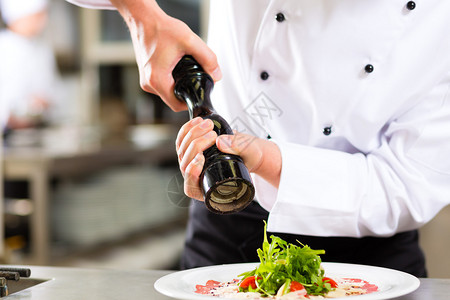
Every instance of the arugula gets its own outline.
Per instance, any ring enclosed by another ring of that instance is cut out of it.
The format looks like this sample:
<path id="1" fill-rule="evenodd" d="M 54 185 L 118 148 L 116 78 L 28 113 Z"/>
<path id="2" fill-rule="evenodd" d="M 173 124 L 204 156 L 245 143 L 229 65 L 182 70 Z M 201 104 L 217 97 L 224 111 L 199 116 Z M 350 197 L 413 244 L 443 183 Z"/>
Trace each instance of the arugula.
<path id="1" fill-rule="evenodd" d="M 324 271 L 321 267 L 321 259 L 319 255 L 324 254 L 325 250 L 312 250 L 309 246 L 304 245 L 297 241 L 300 245 L 298 246 L 287 242 L 276 236 L 272 235 L 270 244 L 267 238 L 267 225 L 265 222 L 264 233 L 264 240 L 262 246 L 257 252 L 260 262 L 259 266 L 255 269 L 239 275 L 243 280 L 248 277 L 253 276 L 256 278 L 256 288 L 249 286 L 246 291 L 257 292 L 267 296 L 272 296 L 276 294 L 280 288 L 283 288 L 283 294 L 289 291 L 290 282 L 295 281 L 301 283 L 305 288 L 309 295 L 323 295 L 327 293 L 332 289 L 330 284 L 323 281 Z"/>

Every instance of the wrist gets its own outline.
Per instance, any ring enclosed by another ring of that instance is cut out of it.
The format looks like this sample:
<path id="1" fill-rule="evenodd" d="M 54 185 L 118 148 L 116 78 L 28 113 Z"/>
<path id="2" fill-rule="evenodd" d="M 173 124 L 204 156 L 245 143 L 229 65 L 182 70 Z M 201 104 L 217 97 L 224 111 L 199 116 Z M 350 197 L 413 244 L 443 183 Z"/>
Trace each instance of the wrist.
<path id="1" fill-rule="evenodd" d="M 130 0 L 110 0 L 112 4 L 116 7 L 118 11 L 122 16 L 124 20 L 131 29 L 136 27 L 136 23 L 141 23 L 140 20 L 157 20 L 166 13 L 160 8 L 155 0 L 142 1 Z M 157 26 L 157 21 L 153 23 Z"/>
<path id="2" fill-rule="evenodd" d="M 278 188 L 280 180 L 282 163 L 281 153 L 277 145 L 273 142 L 261 139 L 258 139 L 256 142 L 261 152 L 261 155 L 258 163 L 250 171 L 255 174 L 263 178 L 271 184 L 276 188 Z"/>

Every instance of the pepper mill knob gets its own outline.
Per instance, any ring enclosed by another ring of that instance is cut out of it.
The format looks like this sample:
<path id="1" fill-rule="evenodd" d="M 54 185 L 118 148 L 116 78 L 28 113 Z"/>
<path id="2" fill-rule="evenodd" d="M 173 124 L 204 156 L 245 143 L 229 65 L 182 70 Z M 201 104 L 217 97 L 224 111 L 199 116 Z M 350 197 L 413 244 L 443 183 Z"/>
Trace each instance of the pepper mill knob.
<path id="1" fill-rule="evenodd" d="M 220 214 L 227 214 L 239 211 L 245 208 L 253 199 L 255 194 L 255 190 L 248 170 L 243 162 L 242 158 L 236 155 L 228 154 L 219 151 L 216 145 L 214 145 L 204 151 L 205 163 L 200 178 L 200 185 L 204 198 L 205 204 L 210 211 Z M 178 99 L 185 102 L 188 106 L 189 114 L 191 119 L 199 116 L 205 119 L 211 119 L 215 125 L 213 129 L 218 135 L 225 134 L 233 135 L 233 131 L 229 125 L 220 115 L 215 112 L 210 100 L 210 94 L 213 88 L 214 83 L 212 79 L 195 60 L 192 56 L 184 56 L 178 63 L 174 69 L 172 74 L 175 81 L 174 93 Z"/>

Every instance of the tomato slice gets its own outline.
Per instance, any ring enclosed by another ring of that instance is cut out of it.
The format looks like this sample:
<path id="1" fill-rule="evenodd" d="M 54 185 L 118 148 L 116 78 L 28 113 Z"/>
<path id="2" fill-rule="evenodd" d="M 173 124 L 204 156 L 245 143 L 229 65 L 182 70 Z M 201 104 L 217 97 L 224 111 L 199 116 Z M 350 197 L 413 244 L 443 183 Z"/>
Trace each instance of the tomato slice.
<path id="1" fill-rule="evenodd" d="M 323 282 L 328 283 L 330 284 L 332 288 L 337 288 L 338 286 L 338 284 L 332 279 L 328 277 L 324 277 L 323 280 Z"/>
<path id="2" fill-rule="evenodd" d="M 256 284 L 256 280 L 255 276 L 250 276 L 244 279 L 243 279 L 239 285 L 240 288 L 245 289 L 249 288 L 250 285 L 253 289 L 255 289 L 257 288 Z"/>
<path id="3" fill-rule="evenodd" d="M 303 290 L 305 289 L 303 285 L 300 283 L 296 281 L 292 281 L 289 288 L 291 292 Z"/>

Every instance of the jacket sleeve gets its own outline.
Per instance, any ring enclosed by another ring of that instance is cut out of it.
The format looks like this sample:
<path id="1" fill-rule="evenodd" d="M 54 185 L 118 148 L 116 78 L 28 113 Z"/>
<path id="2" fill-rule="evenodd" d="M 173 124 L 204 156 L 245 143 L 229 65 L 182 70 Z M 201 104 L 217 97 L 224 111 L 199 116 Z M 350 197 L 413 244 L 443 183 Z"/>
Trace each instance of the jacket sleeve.
<path id="1" fill-rule="evenodd" d="M 66 1 L 79 6 L 87 8 L 102 9 L 115 9 L 113 5 L 107 0 L 66 0 Z"/>
<path id="2" fill-rule="evenodd" d="M 277 141 L 282 154 L 282 170 L 279 188 L 273 195 L 272 203 L 267 201 L 261 192 L 257 196 L 262 198 L 262 206 L 270 211 L 268 226 L 269 231 L 322 236 L 348 236 L 352 237 L 371 236 L 389 236 L 399 232 L 418 228 L 430 220 L 444 207 L 450 203 L 450 73 L 411 109 L 391 121 L 380 134 L 380 145 L 368 153 L 348 153 Z"/>

